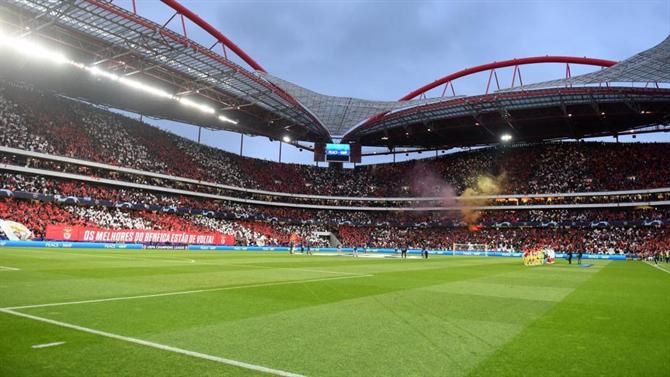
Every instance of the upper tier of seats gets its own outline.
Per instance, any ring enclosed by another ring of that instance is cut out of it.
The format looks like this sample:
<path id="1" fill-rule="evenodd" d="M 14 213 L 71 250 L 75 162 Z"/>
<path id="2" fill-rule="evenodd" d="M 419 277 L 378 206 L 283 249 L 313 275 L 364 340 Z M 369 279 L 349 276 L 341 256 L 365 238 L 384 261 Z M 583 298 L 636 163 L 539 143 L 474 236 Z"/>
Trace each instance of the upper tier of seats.
<path id="1" fill-rule="evenodd" d="M 446 191 L 458 194 L 473 186 L 481 176 L 496 177 L 499 186 L 495 193 L 512 194 L 599 191 L 670 187 L 670 145 L 662 143 L 565 143 L 496 147 L 443 155 L 437 158 L 392 164 L 360 166 L 355 169 L 336 169 L 274 162 L 245 157 L 202 145 L 130 118 L 79 102 L 8 83 L 0 83 L 0 145 L 81 159 L 247 188 L 306 194 L 350 196 L 415 196 L 442 195 Z"/>
<path id="2" fill-rule="evenodd" d="M 131 203 L 140 207 L 153 206 L 198 209 L 216 212 L 227 219 L 251 219 L 275 222 L 302 224 L 310 223 L 335 225 L 348 224 L 368 226 L 414 225 L 419 226 L 458 226 L 463 227 L 469 224 L 477 224 L 492 225 L 506 223 L 516 227 L 525 222 L 576 222 L 627 221 L 636 222 L 660 220 L 666 221 L 670 220 L 670 207 L 665 206 L 653 207 L 639 205 L 607 207 L 589 208 L 578 207 L 561 209 L 555 208 L 535 209 L 522 205 L 505 210 L 495 205 L 488 211 L 470 210 L 464 208 L 446 211 L 347 211 L 306 209 L 277 206 L 262 206 L 165 193 L 65 179 L 57 179 L 45 176 L 16 174 L 9 172 L 0 172 L 0 189 L 31 194 L 56 195 L 109 201 L 116 204 Z M 647 196 L 634 195 L 629 199 L 637 201 L 648 200 Z M 669 194 L 659 194 L 665 197 Z"/>

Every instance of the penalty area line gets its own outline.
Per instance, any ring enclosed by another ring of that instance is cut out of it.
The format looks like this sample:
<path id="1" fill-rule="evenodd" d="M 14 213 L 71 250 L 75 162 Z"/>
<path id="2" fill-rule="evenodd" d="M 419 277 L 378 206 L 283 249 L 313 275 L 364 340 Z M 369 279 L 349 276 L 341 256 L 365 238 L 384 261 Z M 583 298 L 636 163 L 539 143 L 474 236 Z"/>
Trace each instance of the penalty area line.
<path id="1" fill-rule="evenodd" d="M 181 291 L 177 291 L 152 294 L 106 298 L 77 301 L 40 304 L 11 307 L 0 308 L 0 310 L 18 310 L 36 308 L 71 305 L 129 300 L 137 299 L 163 297 L 211 292 L 232 290 L 263 287 L 287 285 L 307 283 L 327 281 L 368 277 L 371 277 L 375 275 L 356 275 L 354 276 L 341 276 L 324 278 L 297 280 L 286 281 L 234 286 L 221 287 Z"/>
<path id="2" fill-rule="evenodd" d="M 659 270 L 670 274 L 670 271 L 658 265 L 650 263 L 651 262 L 645 261 L 645 263 L 652 267 L 653 267 Z"/>
<path id="3" fill-rule="evenodd" d="M 38 349 L 52 347 L 61 345 L 67 343 L 63 341 L 58 341 L 60 342 L 54 342 L 50 343 L 33 345 L 32 348 L 34 349 Z"/>
<path id="4" fill-rule="evenodd" d="M 0 271 L 18 271 L 21 269 L 17 268 L 4 266 L 0 266 Z"/>
<path id="5" fill-rule="evenodd" d="M 166 351 L 215 362 L 279 376 L 294 377 L 304 377 L 303 375 L 253 364 L 188 350 L 145 340 L 116 334 L 63 322 L 6 309 L 0 309 L 0 312 L 62 327 L 113 339 Z"/>

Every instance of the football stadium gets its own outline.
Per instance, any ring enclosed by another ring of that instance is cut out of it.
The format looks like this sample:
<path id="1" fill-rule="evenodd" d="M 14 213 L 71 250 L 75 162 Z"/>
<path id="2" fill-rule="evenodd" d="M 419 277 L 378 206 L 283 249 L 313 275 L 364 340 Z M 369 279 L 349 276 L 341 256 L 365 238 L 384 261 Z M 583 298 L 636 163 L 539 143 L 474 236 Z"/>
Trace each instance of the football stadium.
<path id="1" fill-rule="evenodd" d="M 557 54 L 490 59 L 416 85 L 400 98 L 380 100 L 322 94 L 275 74 L 214 25 L 212 13 L 201 10 L 223 2 L 68 0 L 1 0 L 0 5 L 0 376 L 670 376 L 670 144 L 666 140 L 670 125 L 670 35 L 645 46 L 633 38 L 619 43 L 640 47 L 623 59 Z M 262 159 L 247 153 L 255 139 L 278 147 L 278 154 Z M 216 146 L 216 135 L 234 135 L 239 151 Z M 305 164 L 286 161 L 289 150 L 310 156 Z M 478 77 L 477 92 L 463 94 L 463 81 Z M 160 124 L 185 126 L 197 136 L 187 137 Z M 529 71 L 547 65 L 554 74 L 528 75 Z M 670 6 L 661 4 L 670 31 Z M 374 2 L 380 10 L 392 3 Z"/>

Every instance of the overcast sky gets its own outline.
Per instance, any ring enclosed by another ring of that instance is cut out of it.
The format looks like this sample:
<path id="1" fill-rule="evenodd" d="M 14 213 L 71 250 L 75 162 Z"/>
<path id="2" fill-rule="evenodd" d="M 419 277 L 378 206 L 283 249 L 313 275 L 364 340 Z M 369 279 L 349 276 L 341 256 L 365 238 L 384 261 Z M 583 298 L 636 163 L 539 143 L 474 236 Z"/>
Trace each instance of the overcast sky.
<path id="1" fill-rule="evenodd" d="M 272 74 L 324 94 L 394 101 L 423 84 L 464 68 L 499 60 L 540 55 L 569 55 L 621 60 L 657 44 L 670 34 L 670 0 L 626 1 L 283 1 L 246 0 L 242 1 L 207 0 L 181 0 L 183 4 L 220 30 Z M 524 83 L 559 78 L 564 75 L 565 65 L 551 64 L 522 67 Z M 270 144 L 266 138 L 245 138 L 244 155 L 276 160 L 278 143 Z M 162 24 L 175 12 L 157 0 L 138 0 L 138 14 Z M 484 73 L 454 82 L 456 94 L 480 94 L 484 92 L 488 75 Z M 225 132 L 203 134 L 209 143 L 234 152 L 239 152 L 239 135 Z M 187 27 L 189 37 L 206 46 L 213 45 L 214 39 L 190 23 Z M 313 156 L 285 146 L 282 160 L 309 162 Z M 161 125 L 189 137 L 194 137 L 198 132 L 191 127 L 176 126 L 163 121 Z M 501 80 L 509 86 L 512 71 L 501 73 Z M 573 67 L 573 75 L 594 69 Z M 130 0 L 116 0 L 117 4 L 128 8 Z M 181 30 L 176 18 L 169 26 L 176 30 Z M 668 140 L 667 135 L 650 138 Z"/>

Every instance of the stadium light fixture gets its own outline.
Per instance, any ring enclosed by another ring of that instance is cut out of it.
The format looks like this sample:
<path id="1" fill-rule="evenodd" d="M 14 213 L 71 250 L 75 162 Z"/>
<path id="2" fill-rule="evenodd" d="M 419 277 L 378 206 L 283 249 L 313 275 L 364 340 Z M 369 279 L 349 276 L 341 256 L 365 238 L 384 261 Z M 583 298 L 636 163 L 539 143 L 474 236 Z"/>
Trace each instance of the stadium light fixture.
<path id="1" fill-rule="evenodd" d="M 140 91 L 142 91 L 155 96 L 163 98 L 174 99 L 174 96 L 167 92 L 161 89 L 146 85 L 138 81 L 130 79 L 123 77 L 121 77 L 118 81 L 124 85 Z"/>
<path id="2" fill-rule="evenodd" d="M 291 142 L 291 138 L 287 135 L 282 138 L 282 139 L 285 143 L 289 143 Z"/>
<path id="3" fill-rule="evenodd" d="M 96 66 L 93 66 L 89 67 L 85 67 L 84 69 L 92 74 L 92 75 L 97 76 L 103 77 L 110 80 L 114 81 L 118 81 L 120 78 L 119 76 L 109 72 L 100 69 L 100 68 Z"/>
<path id="4" fill-rule="evenodd" d="M 97 66 L 93 65 L 89 66 L 69 59 L 66 55 L 58 51 L 43 46 L 38 43 L 22 37 L 16 37 L 9 35 L 0 29 L 0 48 L 5 47 L 10 49 L 21 55 L 29 57 L 33 59 L 48 61 L 59 65 L 64 64 L 68 64 L 82 70 L 89 72 L 91 75 L 119 83 L 125 86 L 157 97 L 164 98 L 176 101 L 183 105 L 200 111 L 207 114 L 216 114 L 216 110 L 210 106 L 196 102 L 190 99 L 173 95 L 166 91 L 130 78 L 120 76 L 104 70 Z M 217 117 L 220 121 L 230 123 L 235 125 L 239 122 L 218 113 Z"/>
<path id="5" fill-rule="evenodd" d="M 188 107 L 191 107 L 201 111 L 208 114 L 213 114 L 216 112 L 215 109 L 209 106 L 197 103 L 187 98 L 181 97 L 180 96 L 177 100 L 182 104 Z"/>
<path id="6" fill-rule="evenodd" d="M 73 62 L 60 52 L 48 49 L 35 42 L 22 38 L 18 38 L 7 35 L 4 33 L 0 32 L 0 45 L 9 47 L 19 54 L 35 59 L 42 60 L 46 60 L 59 65 Z"/>
<path id="7" fill-rule="evenodd" d="M 383 136 L 382 135 L 381 140 L 387 140 L 390 138 L 387 136 Z"/>
<path id="8" fill-rule="evenodd" d="M 502 142 L 508 142 L 512 140 L 512 136 L 509 134 L 502 134 L 500 138 Z"/>
<path id="9" fill-rule="evenodd" d="M 113 73 L 103 70 L 96 66 L 91 66 L 87 67 L 82 65 L 82 68 L 89 72 L 95 76 L 103 77 L 112 81 L 118 82 L 128 87 L 162 98 L 175 99 L 175 97 L 169 93 L 161 89 L 148 85 L 144 84 L 139 81 L 119 76 Z"/>
<path id="10" fill-rule="evenodd" d="M 238 122 L 223 115 L 219 115 L 218 118 L 220 121 L 234 124 L 235 125 L 239 124 L 238 123 Z"/>

